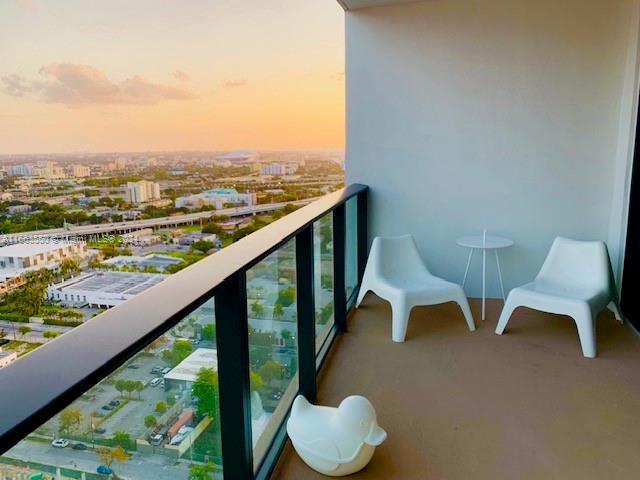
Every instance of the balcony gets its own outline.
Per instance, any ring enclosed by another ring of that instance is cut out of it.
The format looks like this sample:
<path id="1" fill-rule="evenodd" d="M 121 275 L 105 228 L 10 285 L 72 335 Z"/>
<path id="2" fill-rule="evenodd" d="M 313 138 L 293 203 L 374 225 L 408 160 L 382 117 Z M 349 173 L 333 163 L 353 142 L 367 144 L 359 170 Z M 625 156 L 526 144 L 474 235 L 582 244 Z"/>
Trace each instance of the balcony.
<path id="1" fill-rule="evenodd" d="M 320 404 L 336 405 L 349 394 L 365 395 L 376 407 L 380 425 L 387 430 L 389 437 L 377 450 L 371 462 L 363 471 L 348 478 L 371 480 L 397 478 L 407 479 L 438 478 L 453 480 L 475 478 L 533 479 L 552 478 L 590 478 L 633 479 L 640 465 L 635 449 L 640 443 L 640 431 L 636 413 L 640 405 L 640 386 L 636 380 L 640 362 L 640 340 L 632 330 L 619 324 L 608 311 L 598 318 L 599 359 L 591 362 L 582 357 L 573 322 L 569 318 L 520 309 L 513 317 L 509 332 L 503 337 L 495 336 L 494 329 L 502 304 L 495 300 L 489 302 L 486 321 L 476 321 L 477 330 L 470 334 L 458 308 L 453 304 L 416 308 L 412 311 L 406 344 L 391 343 L 390 306 L 370 293 L 359 309 L 348 320 L 348 332 L 338 337 L 319 378 L 317 399 Z M 309 470 L 288 444 L 273 475 L 274 479 L 327 478 Z M 476 320 L 480 314 L 480 302 L 472 299 L 471 306 Z"/>

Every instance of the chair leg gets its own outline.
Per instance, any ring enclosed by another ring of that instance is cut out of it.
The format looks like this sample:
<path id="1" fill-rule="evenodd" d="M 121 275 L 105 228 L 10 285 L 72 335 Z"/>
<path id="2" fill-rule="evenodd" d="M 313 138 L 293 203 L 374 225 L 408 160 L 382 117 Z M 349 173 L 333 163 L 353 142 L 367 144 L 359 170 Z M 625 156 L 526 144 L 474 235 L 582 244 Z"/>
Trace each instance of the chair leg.
<path id="1" fill-rule="evenodd" d="M 501 312 L 495 332 L 496 334 L 501 335 L 503 334 L 507 324 L 513 312 L 516 308 L 520 306 L 518 302 L 513 300 L 512 294 L 509 294 Z"/>
<path id="2" fill-rule="evenodd" d="M 392 340 L 395 342 L 401 343 L 405 341 L 406 334 L 411 307 L 406 305 L 405 301 L 397 301 L 391 303 L 392 309 Z"/>
<path id="3" fill-rule="evenodd" d="M 613 312 L 615 316 L 616 320 L 617 320 L 621 323 L 624 323 L 623 319 L 619 310 L 619 308 L 616 302 L 612 301 L 607 305 L 607 308 Z"/>
<path id="4" fill-rule="evenodd" d="M 595 321 L 589 306 L 585 306 L 577 310 L 571 315 L 576 324 L 582 349 L 584 356 L 588 358 L 594 358 L 597 356 L 596 345 L 596 337 L 595 333 L 596 327 Z"/>
<path id="5" fill-rule="evenodd" d="M 459 306 L 463 314 L 468 325 L 469 330 L 473 332 L 476 328 L 472 314 L 466 297 L 461 289 L 457 294 L 454 299 L 454 300 Z"/>
<path id="6" fill-rule="evenodd" d="M 357 298 L 355 306 L 357 309 L 366 295 L 366 294 L 369 290 L 368 281 L 366 284 L 364 279 L 363 278 Z"/>

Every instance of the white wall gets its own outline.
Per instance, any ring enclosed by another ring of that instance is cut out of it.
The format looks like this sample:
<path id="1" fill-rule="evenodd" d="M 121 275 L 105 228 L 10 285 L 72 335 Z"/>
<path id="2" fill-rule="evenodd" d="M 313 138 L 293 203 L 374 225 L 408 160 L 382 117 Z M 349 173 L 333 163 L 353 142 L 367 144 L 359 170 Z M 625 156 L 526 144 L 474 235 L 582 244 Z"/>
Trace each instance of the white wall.
<path id="1" fill-rule="evenodd" d="M 616 172 L 622 109 L 627 62 L 635 0 L 430 0 L 418 3 L 365 9 L 346 13 L 347 145 L 346 159 L 347 181 L 370 185 L 370 236 L 413 232 L 432 272 L 458 282 L 464 271 L 466 252 L 455 244 L 456 237 L 489 229 L 490 233 L 512 237 L 517 245 L 503 254 L 503 272 L 507 288 L 529 281 L 538 269 L 555 235 L 609 241 Z M 468 293 L 476 297 L 480 292 L 480 261 L 474 265 Z M 498 295 L 493 261 L 488 262 L 489 294 Z M 615 256 L 620 245 L 610 245 Z"/>

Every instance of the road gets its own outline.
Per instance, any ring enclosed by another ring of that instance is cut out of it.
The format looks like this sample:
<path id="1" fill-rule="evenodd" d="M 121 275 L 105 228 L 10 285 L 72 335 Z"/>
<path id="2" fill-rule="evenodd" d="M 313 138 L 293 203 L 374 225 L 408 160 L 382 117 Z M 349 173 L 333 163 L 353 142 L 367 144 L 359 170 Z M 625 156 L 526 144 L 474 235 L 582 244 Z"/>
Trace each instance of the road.
<path id="1" fill-rule="evenodd" d="M 53 447 L 47 443 L 24 440 L 4 454 L 6 457 L 43 464 L 91 472 L 95 472 L 99 464 L 98 455 L 91 450 L 81 451 L 74 450 L 69 447 L 62 449 Z M 176 460 L 165 456 L 144 454 L 134 452 L 129 461 L 122 463 L 116 463 L 112 466 L 114 470 L 120 477 L 130 480 L 152 479 L 157 480 L 184 480 L 188 479 L 189 463 L 185 461 L 176 462 Z"/>
<path id="2" fill-rule="evenodd" d="M 248 207 L 240 207 L 179 215 L 149 219 L 119 222 L 94 225 L 70 226 L 65 228 L 50 229 L 0 235 L 0 245 L 6 245 L 20 242 L 20 240 L 32 239 L 40 237 L 62 238 L 76 236 L 86 236 L 113 233 L 126 233 L 146 228 L 168 227 L 195 223 L 215 215 L 224 215 L 231 217 L 244 216 L 278 210 L 289 204 L 297 206 L 304 206 L 314 201 L 319 197 L 308 198 L 308 199 L 286 202 L 264 204 Z"/>

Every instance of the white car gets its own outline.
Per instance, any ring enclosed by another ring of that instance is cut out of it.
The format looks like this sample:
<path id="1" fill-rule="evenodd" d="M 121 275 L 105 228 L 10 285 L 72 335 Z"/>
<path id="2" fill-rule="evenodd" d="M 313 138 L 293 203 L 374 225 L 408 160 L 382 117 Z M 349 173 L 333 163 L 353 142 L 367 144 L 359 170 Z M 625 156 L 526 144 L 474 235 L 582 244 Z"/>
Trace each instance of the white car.
<path id="1" fill-rule="evenodd" d="M 65 448 L 70 444 L 69 440 L 63 438 L 54 439 L 51 443 L 52 446 L 56 448 Z"/>

